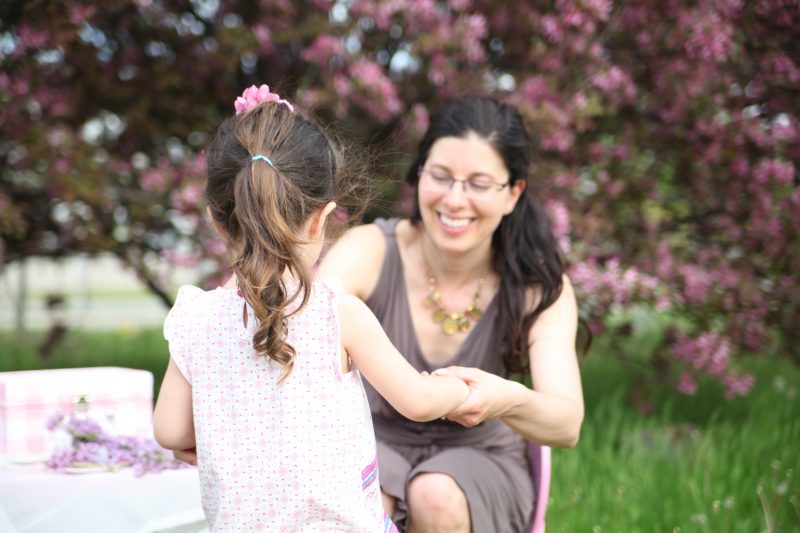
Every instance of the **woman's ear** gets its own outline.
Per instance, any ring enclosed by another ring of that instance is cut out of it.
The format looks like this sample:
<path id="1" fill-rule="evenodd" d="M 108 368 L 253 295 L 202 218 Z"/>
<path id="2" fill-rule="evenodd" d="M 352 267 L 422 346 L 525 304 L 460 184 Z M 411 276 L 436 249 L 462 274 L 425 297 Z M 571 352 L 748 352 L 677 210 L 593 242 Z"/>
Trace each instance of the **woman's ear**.
<path id="1" fill-rule="evenodd" d="M 510 214 L 513 210 L 517 202 L 524 191 L 526 187 L 527 183 L 524 179 L 519 179 L 510 186 L 510 196 L 507 201 L 504 211 L 504 215 Z"/>
<path id="2" fill-rule="evenodd" d="M 328 202 L 325 206 L 321 208 L 312 216 L 309 228 L 309 236 L 313 239 L 318 239 L 322 237 L 324 233 L 325 224 L 327 217 L 336 207 L 335 202 Z"/>

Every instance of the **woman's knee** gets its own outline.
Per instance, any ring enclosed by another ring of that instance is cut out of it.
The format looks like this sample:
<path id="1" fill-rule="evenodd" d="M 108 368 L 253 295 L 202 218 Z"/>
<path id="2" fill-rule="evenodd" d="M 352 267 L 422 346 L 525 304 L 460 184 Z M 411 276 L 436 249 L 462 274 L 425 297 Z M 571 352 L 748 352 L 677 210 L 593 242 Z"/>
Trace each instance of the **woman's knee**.
<path id="1" fill-rule="evenodd" d="M 416 476 L 409 482 L 407 500 L 410 523 L 415 530 L 418 526 L 421 530 L 469 531 L 470 524 L 469 509 L 465 494 L 454 480 L 449 475 L 438 473 L 424 473 Z"/>

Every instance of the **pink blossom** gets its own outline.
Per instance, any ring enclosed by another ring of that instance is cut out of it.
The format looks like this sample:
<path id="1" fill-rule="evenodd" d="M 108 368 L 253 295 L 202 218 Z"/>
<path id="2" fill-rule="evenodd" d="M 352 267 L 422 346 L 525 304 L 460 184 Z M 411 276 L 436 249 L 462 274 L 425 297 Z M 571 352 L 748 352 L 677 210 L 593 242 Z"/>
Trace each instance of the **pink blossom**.
<path id="1" fill-rule="evenodd" d="M 690 57 L 710 62 L 721 62 L 728 58 L 733 30 L 728 19 L 724 19 L 717 13 L 712 10 L 694 10 L 682 13 L 679 19 L 679 24 L 683 27 L 689 28 L 690 34 L 684 45 Z"/>
<path id="2" fill-rule="evenodd" d="M 693 396 L 695 395 L 698 389 L 698 385 L 696 381 L 693 376 L 686 372 L 682 372 L 677 383 L 676 387 L 678 391 L 686 395 Z"/>
<path id="3" fill-rule="evenodd" d="M 552 231 L 556 237 L 561 237 L 569 234 L 570 230 L 569 213 L 565 205 L 559 201 L 550 199 L 547 203 L 547 208 L 552 221 Z"/>
<path id="4" fill-rule="evenodd" d="M 569 213 L 565 205 L 561 202 L 552 199 L 547 202 L 547 207 L 552 223 L 552 231 L 557 240 L 559 247 L 563 253 L 569 253 L 571 250 L 571 243 L 569 238 L 569 234 L 571 229 L 569 217 Z"/>
<path id="5" fill-rule="evenodd" d="M 273 50 L 272 35 L 270 30 L 266 24 L 256 24 L 251 30 L 254 37 L 255 37 L 258 44 L 258 49 L 260 54 L 268 54 Z"/>
<path id="6" fill-rule="evenodd" d="M 204 191 L 204 187 L 203 183 L 198 182 L 196 183 L 190 183 L 172 193 L 171 197 L 171 201 L 173 208 L 179 211 L 196 211 L 203 197 Z"/>
<path id="7" fill-rule="evenodd" d="M 601 20 L 607 20 L 611 10 L 611 0 L 583 0 L 582 5 L 596 17 Z"/>
<path id="8" fill-rule="evenodd" d="M 545 76 L 534 75 L 523 82 L 520 88 L 521 95 L 524 95 L 526 101 L 533 105 L 539 105 L 545 97 L 550 96 L 550 91 Z"/>
<path id="9" fill-rule="evenodd" d="M 692 304 L 698 304 L 703 303 L 708 299 L 711 283 L 711 278 L 708 272 L 698 266 L 690 264 L 685 264 L 680 269 L 684 279 L 684 295 L 687 301 Z"/>
<path id="10" fill-rule="evenodd" d="M 750 391 L 755 382 L 754 376 L 750 374 L 743 374 L 739 375 L 731 375 L 727 376 L 722 380 L 726 388 L 725 396 L 730 399 L 739 396 L 746 396 Z"/>
<path id="11" fill-rule="evenodd" d="M 15 53 L 20 55 L 31 49 L 36 50 L 47 47 L 49 36 L 46 31 L 39 30 L 27 25 L 22 25 L 18 27 L 17 40 L 17 47 Z"/>
<path id="12" fill-rule="evenodd" d="M 610 302 L 610 306 L 624 306 L 636 301 L 655 299 L 655 295 L 660 286 L 658 279 L 643 273 L 634 267 L 629 267 L 623 270 L 618 259 L 610 259 L 603 268 L 591 261 L 586 261 L 572 265 L 569 269 L 569 276 L 584 295 L 593 299 Z"/>
<path id="13" fill-rule="evenodd" d="M 345 98 L 349 97 L 352 92 L 353 88 L 351 82 L 349 78 L 343 74 L 335 74 L 333 77 L 333 83 L 332 83 L 334 91 L 339 98 Z"/>
<path id="14" fill-rule="evenodd" d="M 454 10 L 462 12 L 469 10 L 472 4 L 472 0 L 449 0 L 450 7 Z"/>
<path id="15" fill-rule="evenodd" d="M 66 173 L 71 167 L 70 160 L 64 157 L 58 157 L 55 161 L 53 167 L 56 173 Z"/>
<path id="16" fill-rule="evenodd" d="M 486 18 L 482 15 L 477 14 L 464 17 L 460 20 L 464 28 L 463 31 L 463 41 L 462 48 L 467 61 L 474 63 L 479 63 L 485 60 L 485 53 L 481 41 L 487 34 L 487 25 Z"/>
<path id="17" fill-rule="evenodd" d="M 323 67 L 328 67 L 331 58 L 335 56 L 345 56 L 345 49 L 343 44 L 341 38 L 328 34 L 322 34 L 317 37 L 310 46 L 302 52 L 302 58 L 305 60 Z"/>
<path id="18" fill-rule="evenodd" d="M 575 174 L 567 172 L 560 172 L 553 177 L 553 182 L 556 187 L 564 189 L 570 189 L 576 186 L 578 182 L 578 178 Z"/>
<path id="19" fill-rule="evenodd" d="M 630 149 L 627 143 L 623 142 L 618 142 L 613 148 L 611 153 L 613 158 L 619 160 L 627 160 L 630 156 Z"/>
<path id="20" fill-rule="evenodd" d="M 160 190 L 165 187 L 167 180 L 165 174 L 159 169 L 149 169 L 144 172 L 139 180 L 140 187 L 145 191 L 149 191 Z"/>
<path id="21" fill-rule="evenodd" d="M 573 145 L 575 138 L 574 132 L 567 129 L 559 129 L 545 134 L 542 138 L 541 145 L 543 149 L 561 152 L 567 152 Z"/>
<path id="22" fill-rule="evenodd" d="M 411 110 L 412 116 L 412 123 L 415 130 L 421 133 L 425 132 L 427 130 L 429 123 L 429 114 L 427 109 L 424 105 L 420 104 L 415 104 Z"/>
<path id="23" fill-rule="evenodd" d="M 96 12 L 97 6 L 93 5 L 70 5 L 69 10 L 69 18 L 72 23 L 78 25 L 94 15 Z"/>
<path id="24" fill-rule="evenodd" d="M 735 176 L 739 177 L 743 177 L 747 173 L 749 166 L 748 162 L 745 158 L 741 157 L 737 157 L 731 165 L 731 171 Z"/>
<path id="25" fill-rule="evenodd" d="M 408 2 L 404 0 L 395 0 L 397 6 L 397 11 L 408 13 L 408 21 L 412 27 L 417 27 L 424 28 L 444 18 L 442 13 L 437 7 L 436 3 L 432 0 L 412 0 Z"/>
<path id="26" fill-rule="evenodd" d="M 787 81 L 787 83 L 795 85 L 800 83 L 800 69 L 785 53 L 774 53 L 767 57 L 767 64 L 771 75 L 778 79 Z"/>
<path id="27" fill-rule="evenodd" d="M 380 121 L 385 121 L 399 113 L 403 107 L 399 99 L 395 85 L 388 79 L 383 70 L 378 64 L 364 57 L 359 57 L 350 67 L 350 72 L 364 98 L 358 99 L 357 103 L 371 113 Z"/>
<path id="28" fill-rule="evenodd" d="M 716 332 L 708 331 L 693 338 L 680 333 L 677 340 L 673 346 L 673 350 L 678 359 L 687 363 L 696 371 L 703 372 L 712 377 L 719 378 L 725 375 L 728 369 L 731 353 L 731 345 L 729 339 Z"/>
<path id="29" fill-rule="evenodd" d="M 599 72 L 592 76 L 592 83 L 601 90 L 607 93 L 619 92 L 620 94 L 629 99 L 635 96 L 636 90 L 629 76 L 619 66 L 611 66 L 608 70 Z"/>
<path id="30" fill-rule="evenodd" d="M 541 18 L 540 25 L 545 36 L 554 44 L 561 42 L 564 36 L 563 30 L 557 18 L 552 15 L 546 15 Z"/>

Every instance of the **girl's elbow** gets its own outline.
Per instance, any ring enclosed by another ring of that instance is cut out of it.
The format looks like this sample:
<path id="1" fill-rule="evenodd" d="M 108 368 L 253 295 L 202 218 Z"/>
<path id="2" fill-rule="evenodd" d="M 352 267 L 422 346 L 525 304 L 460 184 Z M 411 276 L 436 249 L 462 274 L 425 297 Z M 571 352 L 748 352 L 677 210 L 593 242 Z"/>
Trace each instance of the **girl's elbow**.
<path id="1" fill-rule="evenodd" d="M 162 425 L 154 421 L 153 432 L 154 438 L 159 445 L 163 448 L 172 450 L 179 449 L 175 446 L 176 440 L 174 433 L 170 431 Z"/>
<path id="2" fill-rule="evenodd" d="M 154 433 L 154 437 L 156 441 L 161 447 L 170 450 L 180 449 L 176 445 L 174 437 L 167 432 L 155 429 Z"/>
<path id="3" fill-rule="evenodd" d="M 177 423 L 173 421 L 159 420 L 159 418 L 154 418 L 153 433 L 155 441 L 163 448 L 171 450 L 179 450 L 192 447 L 194 446 L 194 433 L 189 428 L 179 429 Z"/>
<path id="4" fill-rule="evenodd" d="M 180 450 L 190 448 L 194 446 L 194 439 L 187 436 L 165 431 L 155 431 L 154 436 L 157 443 L 163 448 L 170 450 Z"/>

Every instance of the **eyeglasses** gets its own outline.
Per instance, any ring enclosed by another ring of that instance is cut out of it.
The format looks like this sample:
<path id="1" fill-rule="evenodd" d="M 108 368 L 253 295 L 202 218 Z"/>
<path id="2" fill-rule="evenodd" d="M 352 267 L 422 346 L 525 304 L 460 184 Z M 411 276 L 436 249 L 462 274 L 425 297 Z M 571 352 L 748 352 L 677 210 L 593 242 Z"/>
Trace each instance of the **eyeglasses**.
<path id="1" fill-rule="evenodd" d="M 497 183 L 493 178 L 486 176 L 474 176 L 465 180 L 453 178 L 447 171 L 438 168 L 432 169 L 423 166 L 420 170 L 420 178 L 426 177 L 427 179 L 421 180 L 421 184 L 430 190 L 445 193 L 450 190 L 456 182 L 460 183 L 465 194 L 469 197 L 476 200 L 489 200 L 506 187 L 510 185 L 510 180 L 503 184 Z"/>

